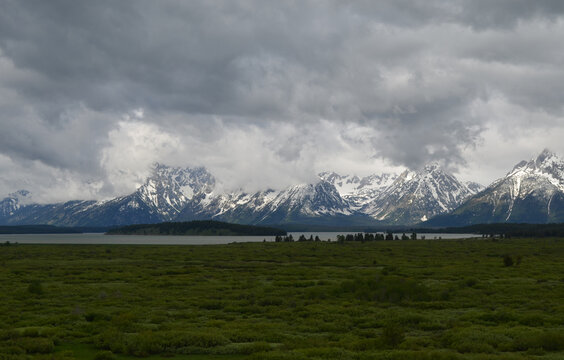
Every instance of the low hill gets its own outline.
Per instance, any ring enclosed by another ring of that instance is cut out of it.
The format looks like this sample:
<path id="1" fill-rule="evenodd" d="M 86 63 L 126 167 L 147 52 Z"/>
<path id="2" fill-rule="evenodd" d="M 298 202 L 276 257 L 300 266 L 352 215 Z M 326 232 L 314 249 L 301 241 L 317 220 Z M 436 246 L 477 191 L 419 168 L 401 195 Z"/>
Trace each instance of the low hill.
<path id="1" fill-rule="evenodd" d="M 146 224 L 132 225 L 116 228 L 109 231 L 105 234 L 112 235 L 193 235 L 216 236 L 265 236 L 286 235 L 286 231 L 271 227 L 244 225 L 207 220 L 201 221 L 179 222 L 167 222 L 155 224 Z"/>

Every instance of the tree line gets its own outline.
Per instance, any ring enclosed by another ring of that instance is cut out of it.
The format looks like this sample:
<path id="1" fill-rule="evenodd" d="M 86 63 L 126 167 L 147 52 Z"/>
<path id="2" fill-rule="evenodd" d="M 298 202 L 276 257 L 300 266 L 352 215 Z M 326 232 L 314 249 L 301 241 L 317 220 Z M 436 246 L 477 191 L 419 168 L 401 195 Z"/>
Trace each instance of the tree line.
<path id="1" fill-rule="evenodd" d="M 418 240 L 418 235 L 414 232 L 408 235 L 404 233 L 400 236 L 391 232 L 386 233 L 359 233 L 343 235 L 341 234 L 337 235 L 336 241 L 341 243 L 354 241 L 359 242 L 379 241 L 394 240 Z M 316 235 L 314 238 L 312 234 L 308 239 L 304 234 L 299 236 L 297 240 L 291 234 L 284 236 L 275 236 L 275 242 L 295 242 L 293 241 L 304 242 L 308 241 L 315 242 L 323 241 Z M 425 236 L 424 235 L 419 238 L 424 240 Z"/>

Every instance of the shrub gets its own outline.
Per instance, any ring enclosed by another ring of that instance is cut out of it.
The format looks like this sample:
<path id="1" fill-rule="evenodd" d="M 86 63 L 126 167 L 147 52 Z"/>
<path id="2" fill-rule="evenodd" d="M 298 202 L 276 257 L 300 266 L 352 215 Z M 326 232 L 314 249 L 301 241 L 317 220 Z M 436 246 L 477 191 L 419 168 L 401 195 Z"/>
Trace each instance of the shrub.
<path id="1" fill-rule="evenodd" d="M 469 287 L 473 287 L 477 284 L 477 280 L 474 278 L 466 278 L 464 282 L 465 286 Z"/>
<path id="2" fill-rule="evenodd" d="M 560 351 L 564 350 L 564 333 L 552 330 L 553 331 L 546 331 L 539 335 L 537 339 L 538 343 L 543 350 L 550 351 Z"/>
<path id="3" fill-rule="evenodd" d="M 32 294 L 38 295 L 42 295 L 44 291 L 43 288 L 42 283 L 38 280 L 34 280 L 29 284 L 28 288 L 28 292 Z"/>
<path id="4" fill-rule="evenodd" d="M 382 337 L 382 341 L 385 345 L 390 347 L 395 348 L 405 340 L 405 330 L 396 322 L 390 322 L 383 328 Z"/>
<path id="5" fill-rule="evenodd" d="M 268 352 L 273 348 L 266 342 L 252 342 L 250 343 L 234 343 L 219 347 L 215 348 L 211 353 L 217 355 L 233 355 L 237 354 L 248 355 L 260 352 Z"/>
<path id="6" fill-rule="evenodd" d="M 164 347 L 160 338 L 151 332 L 145 332 L 139 333 L 127 338 L 126 345 L 126 353 L 131 355 L 144 357 L 153 354 L 157 354 L 163 351 Z"/>
<path id="7" fill-rule="evenodd" d="M 114 328 L 109 328 L 100 334 L 96 339 L 95 343 L 97 347 L 102 349 L 109 350 L 115 353 L 120 353 L 124 352 L 125 338 L 123 333 Z"/>
<path id="8" fill-rule="evenodd" d="M 188 347 L 209 348 L 218 346 L 228 344 L 229 340 L 225 337 L 219 334 L 212 332 L 170 332 L 170 333 L 163 334 L 165 345 L 172 348 Z"/>
<path id="9" fill-rule="evenodd" d="M 84 314 L 84 317 L 87 322 L 103 321 L 107 321 L 111 320 L 111 317 L 109 315 L 100 313 L 93 312 L 89 312 L 89 313 Z"/>
<path id="10" fill-rule="evenodd" d="M 509 255 L 504 255 L 503 260 L 504 266 L 508 267 L 513 265 L 513 258 Z"/>
<path id="11" fill-rule="evenodd" d="M 16 343 L 19 347 L 23 349 L 28 353 L 34 353 L 45 354 L 52 353 L 55 349 L 54 343 L 51 339 L 35 337 L 34 338 L 25 337 L 17 339 Z"/>
<path id="12" fill-rule="evenodd" d="M 357 299 L 362 300 L 382 301 L 396 303 L 406 300 L 421 301 L 429 299 L 427 288 L 412 280 L 396 276 L 382 277 L 377 276 L 372 278 L 358 278 L 354 280 L 348 280 L 343 282 L 337 292 L 340 293 L 352 293 Z"/>

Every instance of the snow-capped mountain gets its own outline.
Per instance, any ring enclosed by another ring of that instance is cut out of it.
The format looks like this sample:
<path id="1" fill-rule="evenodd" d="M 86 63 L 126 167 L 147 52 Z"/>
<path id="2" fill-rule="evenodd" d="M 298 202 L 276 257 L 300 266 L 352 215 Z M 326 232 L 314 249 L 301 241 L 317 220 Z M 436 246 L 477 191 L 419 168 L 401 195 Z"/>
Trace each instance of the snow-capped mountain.
<path id="1" fill-rule="evenodd" d="M 10 194 L 4 199 L 0 203 L 0 217 L 7 217 L 11 216 L 22 207 L 31 202 L 30 195 L 29 191 L 25 190 L 20 190 Z"/>
<path id="2" fill-rule="evenodd" d="M 190 202 L 198 202 L 204 199 L 213 192 L 215 185 L 215 179 L 204 167 L 192 168 L 176 168 L 157 164 L 154 169 L 152 174 L 147 180 L 135 193 L 143 203 L 151 208 L 154 212 L 159 214 L 163 219 L 172 220 L 176 218 Z"/>
<path id="3" fill-rule="evenodd" d="M 511 222 L 542 223 L 564 221 L 564 161 L 549 150 L 545 150 L 533 160 L 520 162 L 504 177 L 497 180 L 484 190 L 470 198 L 450 214 L 430 220 L 428 225 L 445 225 L 454 226 L 480 223 Z"/>
<path id="4" fill-rule="evenodd" d="M 380 221 L 393 224 L 414 224 L 428 219 L 434 216 L 451 211 L 459 205 L 469 196 L 474 194 L 479 190 L 479 186 L 470 187 L 459 181 L 452 175 L 446 172 L 437 164 L 433 163 L 426 166 L 421 171 L 405 171 L 395 179 L 393 183 L 385 189 L 373 200 L 362 207 L 360 211 Z"/>
<path id="5" fill-rule="evenodd" d="M 222 191 L 215 178 L 204 168 L 176 168 L 157 164 L 144 184 L 131 194 L 104 201 L 72 201 L 56 204 L 44 205 L 32 204 L 23 206 L 15 195 L 0 202 L 0 224 L 49 224 L 67 226 L 112 226 L 128 224 L 211 219 L 250 224 L 291 224 L 357 225 L 400 224 L 414 224 L 433 216 L 450 210 L 456 206 L 467 196 L 476 192 L 444 172 L 437 166 L 428 166 L 420 172 L 406 172 L 398 176 L 394 174 L 373 175 L 361 178 L 356 176 L 322 173 L 318 182 L 311 184 L 300 184 L 279 190 L 268 189 L 254 193 L 241 191 Z M 20 196 L 29 197 L 26 192 Z"/>
<path id="6" fill-rule="evenodd" d="M 191 207 L 199 207 L 199 203 L 211 193 L 215 185 L 215 180 L 212 175 L 203 168 L 174 168 L 156 164 L 147 181 L 132 194 L 105 201 L 71 201 L 63 203 L 45 205 L 33 204 L 18 207 L 7 216 L 0 216 L 0 224 L 48 224 L 64 226 L 108 226 L 143 223 L 152 223 L 176 220 L 180 213 Z M 8 209 L 7 204 L 14 204 L 13 197 L 9 197 L 0 202 L 2 209 Z"/>

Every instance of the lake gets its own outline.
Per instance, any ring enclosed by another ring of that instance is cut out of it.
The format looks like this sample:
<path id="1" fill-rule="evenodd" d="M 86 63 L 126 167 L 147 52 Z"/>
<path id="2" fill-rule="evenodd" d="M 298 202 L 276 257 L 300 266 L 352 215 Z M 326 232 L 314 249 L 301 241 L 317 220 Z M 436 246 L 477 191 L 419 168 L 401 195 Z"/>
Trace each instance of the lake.
<path id="1" fill-rule="evenodd" d="M 270 242 L 274 241 L 274 236 L 168 236 L 146 235 L 106 235 L 99 233 L 88 233 L 84 234 L 4 234 L 0 235 L 0 243 L 5 243 L 9 241 L 10 243 L 33 244 L 118 244 L 141 245 L 203 245 L 226 244 L 236 242 L 261 242 L 265 240 Z M 319 236 L 321 240 L 326 241 L 329 239 L 334 242 L 338 234 L 347 234 L 347 232 L 290 232 L 296 241 L 302 233 L 308 238 L 311 236 Z M 418 237 L 425 235 L 426 240 L 439 239 L 456 239 L 481 237 L 481 235 L 472 234 L 418 234 Z M 402 233 L 396 234 L 401 237 Z"/>

